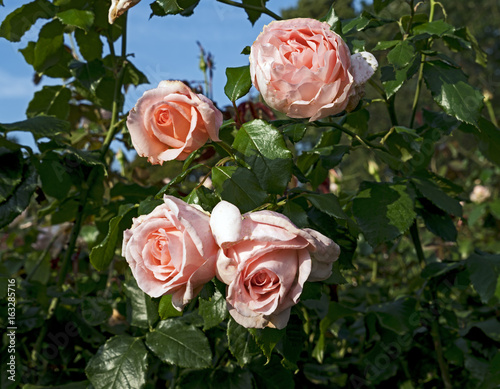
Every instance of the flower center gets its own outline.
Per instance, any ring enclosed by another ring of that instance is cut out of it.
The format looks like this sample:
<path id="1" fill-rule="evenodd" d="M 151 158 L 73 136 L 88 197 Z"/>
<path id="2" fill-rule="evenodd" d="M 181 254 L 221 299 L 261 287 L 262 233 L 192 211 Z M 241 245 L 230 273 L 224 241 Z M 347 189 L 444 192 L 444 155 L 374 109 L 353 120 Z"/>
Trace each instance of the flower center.
<path id="1" fill-rule="evenodd" d="M 169 110 L 164 108 L 158 108 L 155 112 L 154 117 L 155 115 L 155 120 L 158 125 L 167 126 L 171 125 L 172 121 L 172 119 Z"/>

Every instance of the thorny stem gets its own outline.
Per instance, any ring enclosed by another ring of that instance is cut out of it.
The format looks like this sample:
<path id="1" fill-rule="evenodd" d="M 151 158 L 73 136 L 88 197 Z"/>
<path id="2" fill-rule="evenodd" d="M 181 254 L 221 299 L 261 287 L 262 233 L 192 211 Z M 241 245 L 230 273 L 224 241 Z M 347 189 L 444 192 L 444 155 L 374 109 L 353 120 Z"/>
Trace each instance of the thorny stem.
<path id="1" fill-rule="evenodd" d="M 333 123 L 328 123 L 328 125 L 340 130 L 342 132 L 357 140 L 362 144 L 367 147 L 375 148 L 381 150 L 385 152 L 387 152 L 387 150 L 382 146 L 373 143 L 363 138 L 357 134 L 340 125 L 336 123 L 332 122 Z M 325 124 L 321 124 L 322 127 Z"/>
<path id="2" fill-rule="evenodd" d="M 60 292 L 69 270 L 71 262 L 84 218 L 84 211 L 91 189 L 97 178 L 97 169 L 93 169 L 88 177 L 86 188 L 82 191 L 80 204 L 79 204 L 76 218 L 71 232 L 68 245 L 60 270 L 57 283 L 57 288 Z M 122 87 L 126 55 L 126 20 L 125 21 L 122 34 L 121 61 L 121 66 L 115 86 L 111 121 L 109 129 L 100 152 L 100 160 L 105 163 L 105 156 L 113 139 L 116 134 L 118 128 L 117 124 L 119 112 L 118 96 Z M 40 350 L 42 343 L 47 331 L 47 326 L 44 326 L 37 339 L 32 354 L 32 360 L 34 364 L 37 358 L 40 354 Z M 59 301 L 59 297 L 54 297 L 51 301 L 49 309 L 46 316 L 46 321 L 51 319 L 57 307 Z M 108 36 L 108 41 L 111 55 L 116 59 L 113 43 Z M 127 13 L 121 16 L 126 19 Z"/>
<path id="3" fill-rule="evenodd" d="M 374 81 L 370 79 L 368 82 L 381 96 L 383 99 L 385 103 L 393 126 L 397 126 L 398 125 L 398 121 L 397 116 L 395 110 L 395 95 L 392 96 L 388 98 L 386 92 Z"/>
<path id="4" fill-rule="evenodd" d="M 233 151 L 225 142 L 221 141 L 222 142 L 216 142 L 217 145 L 224 149 L 224 151 L 226 151 L 231 158 L 231 159 L 236 160 L 236 158 L 234 154 L 233 155 Z"/>
<path id="5" fill-rule="evenodd" d="M 445 389 L 452 389 L 451 379 L 449 373 L 448 366 L 444 357 L 443 349 L 442 344 L 441 337 L 439 331 L 439 325 L 436 317 L 436 320 L 433 320 L 431 324 L 431 335 L 433 339 L 434 346 L 436 353 L 437 359 Z"/>
<path id="6" fill-rule="evenodd" d="M 410 234 L 416 251 L 417 257 L 422 267 L 426 266 L 425 265 L 425 254 L 424 254 L 420 238 L 417 224 L 417 220 L 415 219 L 411 227 L 410 228 Z"/>
<path id="7" fill-rule="evenodd" d="M 110 127 L 108 131 L 105 139 L 102 146 L 101 151 L 101 158 L 103 161 L 108 150 L 110 145 L 114 138 L 119 128 L 118 124 L 122 122 L 118 122 L 119 108 L 119 96 L 121 92 L 125 72 L 126 60 L 127 30 L 127 11 L 122 17 L 125 19 L 123 27 L 121 47 L 120 69 L 117 78 L 115 85 L 114 95 L 112 109 L 112 113 Z"/>
<path id="8" fill-rule="evenodd" d="M 425 54 L 421 54 L 421 63 L 419 69 L 418 76 L 417 85 L 413 102 L 412 107 L 412 111 L 410 119 L 409 128 L 413 128 L 414 123 L 416 115 L 420 93 L 423 81 L 423 73 L 425 61 Z M 436 2 L 435 0 L 430 0 L 430 7 L 429 22 L 433 21 Z M 431 38 L 427 41 L 431 43 Z"/>
<path id="9" fill-rule="evenodd" d="M 230 0 L 215 0 L 219 2 L 241 8 L 250 10 L 259 11 L 272 17 L 276 20 L 282 20 L 282 18 L 281 17 L 265 7 L 266 6 L 256 6 L 248 4 L 244 4 L 240 3 Z"/>
<path id="10" fill-rule="evenodd" d="M 492 107 L 491 99 L 491 95 L 488 91 L 488 93 L 485 93 L 485 97 L 484 102 L 488 112 L 488 114 L 490 117 L 491 122 L 497 127 L 498 127 L 498 121 L 497 121 L 493 106 Z"/>
<path id="11" fill-rule="evenodd" d="M 243 124 L 242 119 L 240 116 L 240 113 L 237 106 L 235 101 L 232 101 L 232 104 L 235 112 L 235 116 L 237 127 L 238 128 Z"/>

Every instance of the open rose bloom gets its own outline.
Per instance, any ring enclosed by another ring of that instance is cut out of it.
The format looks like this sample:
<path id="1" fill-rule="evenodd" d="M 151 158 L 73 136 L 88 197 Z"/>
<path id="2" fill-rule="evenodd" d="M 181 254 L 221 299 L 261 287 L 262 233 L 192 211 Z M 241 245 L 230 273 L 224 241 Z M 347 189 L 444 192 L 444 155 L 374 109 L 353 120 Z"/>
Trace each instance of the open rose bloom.
<path id="1" fill-rule="evenodd" d="M 267 25 L 251 47 L 250 62 L 250 70 L 253 84 L 270 107 L 292 118 L 308 118 L 312 121 L 337 114 L 347 109 L 354 109 L 364 92 L 362 85 L 373 75 L 378 65 L 372 54 L 364 52 L 351 56 L 348 46 L 339 35 L 330 30 L 330 24 L 307 18 L 299 18 L 281 21 L 274 21 Z"/>
<path id="2" fill-rule="evenodd" d="M 340 252 L 338 245 L 328 238 L 313 230 L 297 228 L 286 216 L 270 211 L 260 211 L 241 215 L 237 207 L 223 200 L 213 210 L 210 222 L 211 229 L 220 248 L 217 260 L 217 277 L 228 286 L 226 299 L 229 312 L 236 322 L 248 328 L 263 328 L 267 326 L 281 329 L 285 327 L 289 319 L 291 307 L 298 302 L 305 282 L 325 280 L 330 276 L 332 263 L 337 260 Z"/>
<path id="3" fill-rule="evenodd" d="M 157 207 L 149 214 L 140 216 L 134 219 L 132 227 L 124 232 L 122 254 L 126 259 L 139 286 L 143 291 L 152 297 L 157 297 L 167 294 L 172 294 L 172 303 L 175 308 L 180 310 L 201 291 L 203 285 L 211 280 L 215 275 L 215 261 L 218 248 L 210 230 L 209 221 L 209 216 L 203 212 L 172 196 L 165 196 L 164 203 Z"/>
<path id="4" fill-rule="evenodd" d="M 185 160 L 189 154 L 203 146 L 208 140 L 219 141 L 218 132 L 223 120 L 222 114 L 214 105 L 212 101 L 203 95 L 194 93 L 190 88 L 180 81 L 161 81 L 157 88 L 145 92 L 130 112 L 127 121 L 127 125 L 133 145 L 139 155 L 146 157 L 151 164 L 161 164 L 165 161 L 174 160 Z"/>

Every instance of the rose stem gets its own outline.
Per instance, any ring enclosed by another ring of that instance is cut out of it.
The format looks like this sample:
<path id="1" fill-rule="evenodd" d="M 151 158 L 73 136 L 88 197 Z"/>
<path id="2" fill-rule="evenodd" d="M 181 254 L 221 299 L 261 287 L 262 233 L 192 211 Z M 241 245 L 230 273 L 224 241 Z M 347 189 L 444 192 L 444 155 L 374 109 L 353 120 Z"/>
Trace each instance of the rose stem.
<path id="1" fill-rule="evenodd" d="M 414 123 L 420 95 L 423 79 L 423 74 L 426 55 L 422 53 L 421 58 L 421 63 L 419 69 L 417 84 L 413 103 L 412 107 L 412 111 L 409 124 L 409 128 L 413 128 Z M 429 23 L 433 21 L 436 1 L 434 0 L 430 0 L 430 6 Z M 429 46 L 432 41 L 432 38 L 428 38 L 427 43 Z M 411 28 L 411 26 L 408 27 Z"/>
<path id="2" fill-rule="evenodd" d="M 61 266 L 56 288 L 60 291 L 65 281 L 76 245 L 77 239 L 79 235 L 83 220 L 85 206 L 89 196 L 90 190 L 94 184 L 97 177 L 97 169 L 93 169 L 88 177 L 86 189 L 83 190 L 75 221 L 70 236 L 68 246 Z M 115 86 L 110 127 L 107 134 L 100 151 L 100 160 L 105 163 L 105 156 L 113 139 L 119 127 L 116 125 L 119 113 L 118 96 L 122 87 L 123 81 L 126 56 L 127 12 L 121 17 L 125 18 L 123 27 L 122 40 L 121 66 Z M 35 363 L 37 358 L 40 354 L 40 350 L 42 343 L 47 331 L 47 326 L 44 326 L 40 332 L 31 355 L 32 362 Z M 50 320 L 56 309 L 59 301 L 59 297 L 54 297 L 51 301 L 48 312 L 46 316 L 46 321 Z M 108 41 L 110 52 L 116 63 L 116 57 L 112 41 L 108 36 Z"/>

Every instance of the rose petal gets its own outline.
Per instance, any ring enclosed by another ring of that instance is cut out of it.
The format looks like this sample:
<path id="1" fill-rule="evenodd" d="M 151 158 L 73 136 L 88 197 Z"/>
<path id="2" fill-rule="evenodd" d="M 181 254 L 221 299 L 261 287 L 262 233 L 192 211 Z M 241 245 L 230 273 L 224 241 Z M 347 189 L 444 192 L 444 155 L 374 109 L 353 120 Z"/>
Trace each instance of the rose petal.
<path id="1" fill-rule="evenodd" d="M 365 84 L 374 74 L 378 67 L 378 63 L 375 57 L 371 53 L 367 52 L 360 52 L 352 55 L 351 58 L 351 69 L 354 79 L 355 84 L 360 85 Z"/>
<path id="2" fill-rule="evenodd" d="M 310 234 L 314 241 L 311 248 L 312 268 L 309 276 L 308 281 L 322 281 L 328 279 L 332 272 L 332 264 L 339 258 L 340 252 L 340 247 L 333 241 L 315 230 L 309 229 L 304 229 L 304 231 Z"/>
<path id="3" fill-rule="evenodd" d="M 213 208 L 210 220 L 210 227 L 217 244 L 222 247 L 226 247 L 228 243 L 233 243 L 239 241 L 242 225 L 242 218 L 240 210 L 234 205 L 224 200 L 220 202 Z"/>

